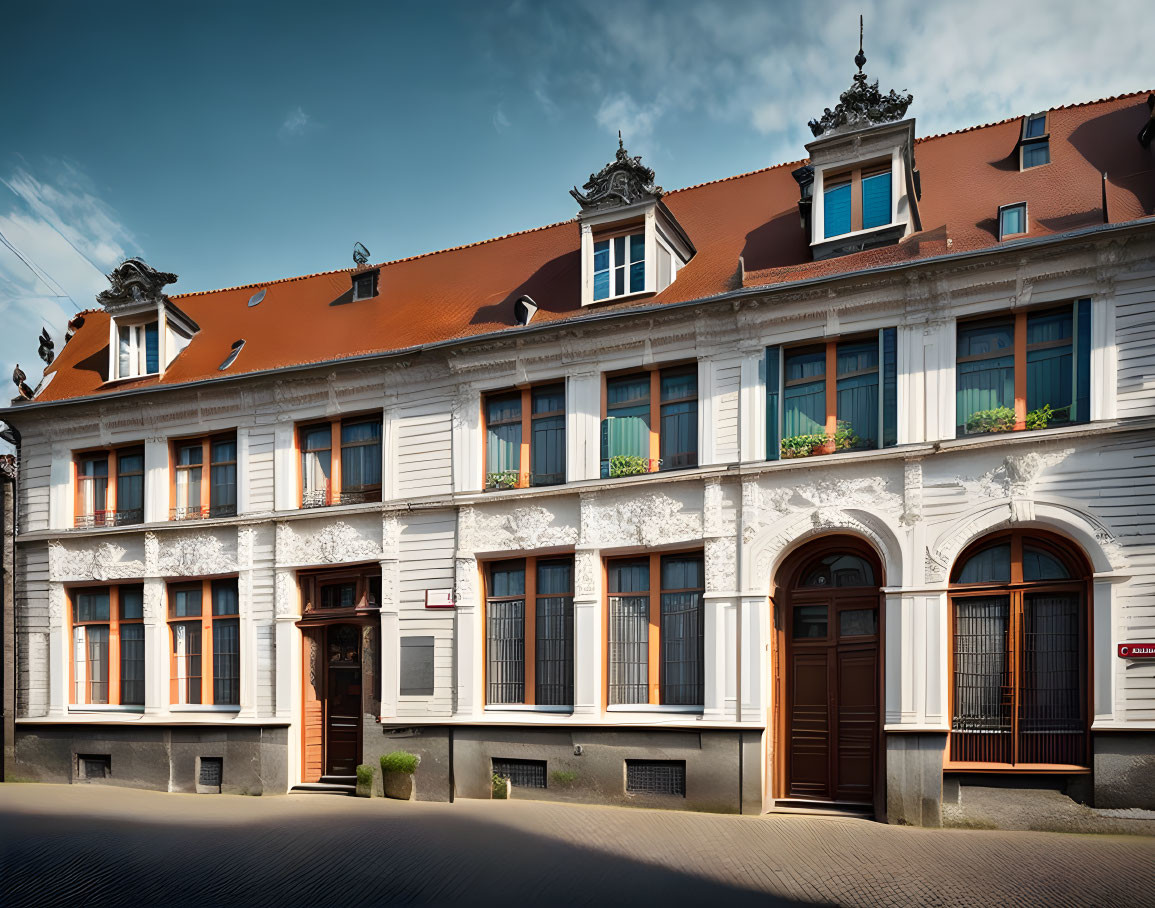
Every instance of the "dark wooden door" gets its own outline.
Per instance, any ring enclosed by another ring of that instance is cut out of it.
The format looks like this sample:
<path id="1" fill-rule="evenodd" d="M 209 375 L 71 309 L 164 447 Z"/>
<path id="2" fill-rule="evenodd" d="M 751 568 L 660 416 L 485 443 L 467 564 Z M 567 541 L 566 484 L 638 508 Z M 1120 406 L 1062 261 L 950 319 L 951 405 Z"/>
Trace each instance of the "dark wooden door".
<path id="1" fill-rule="evenodd" d="M 860 590 L 805 590 L 792 591 L 788 598 L 785 626 L 786 644 L 786 735 L 787 741 L 786 796 L 800 799 L 872 804 L 878 760 L 880 685 L 879 674 L 879 597 Z"/>
<path id="2" fill-rule="evenodd" d="M 360 648 L 361 632 L 357 625 L 339 624 L 326 628 L 326 647 L 327 667 L 325 701 L 325 771 L 326 775 L 347 776 L 355 775 L 361 752 L 362 708 L 362 673 Z"/>

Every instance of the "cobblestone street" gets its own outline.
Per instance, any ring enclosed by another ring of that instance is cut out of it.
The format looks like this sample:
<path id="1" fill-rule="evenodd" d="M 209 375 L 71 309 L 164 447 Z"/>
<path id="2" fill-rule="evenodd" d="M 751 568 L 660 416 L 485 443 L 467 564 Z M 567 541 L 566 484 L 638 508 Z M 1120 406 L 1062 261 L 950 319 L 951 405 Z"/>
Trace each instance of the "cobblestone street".
<path id="1" fill-rule="evenodd" d="M 258 798 L 165 794 L 107 787 L 12 784 L 0 786 L 0 903 L 10 908 L 59 905 L 348 906 L 384 903 L 627 904 L 706 904 L 975 905 L 1155 905 L 1150 888 L 1155 857 L 1155 838 L 1022 832 L 913 829 L 835 817 L 784 815 L 740 817 L 531 802 L 459 801 L 455 804 L 409 803 L 312 795 Z"/>

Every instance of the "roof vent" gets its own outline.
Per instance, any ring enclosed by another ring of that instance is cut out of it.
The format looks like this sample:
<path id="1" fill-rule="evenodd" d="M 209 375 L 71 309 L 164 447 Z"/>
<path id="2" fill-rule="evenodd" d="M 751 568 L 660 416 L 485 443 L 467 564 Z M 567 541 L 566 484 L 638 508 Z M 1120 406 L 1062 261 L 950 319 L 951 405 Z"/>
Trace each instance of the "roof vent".
<path id="1" fill-rule="evenodd" d="M 219 371 L 223 371 L 232 365 L 243 348 L 245 341 L 243 338 L 234 342 L 232 345 L 231 351 L 218 368 Z"/>
<path id="2" fill-rule="evenodd" d="M 528 325 L 538 310 L 537 304 L 527 295 L 519 298 L 515 303 L 514 308 L 515 319 L 518 325 Z"/>
<path id="3" fill-rule="evenodd" d="M 267 288 L 262 288 L 251 296 L 247 302 L 248 307 L 253 307 L 262 302 L 266 295 Z"/>

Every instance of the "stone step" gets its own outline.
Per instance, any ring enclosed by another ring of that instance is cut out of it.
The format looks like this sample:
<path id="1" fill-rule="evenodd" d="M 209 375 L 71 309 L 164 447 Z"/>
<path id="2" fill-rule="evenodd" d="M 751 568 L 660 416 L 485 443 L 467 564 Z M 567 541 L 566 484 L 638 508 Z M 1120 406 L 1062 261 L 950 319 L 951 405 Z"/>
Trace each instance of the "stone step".
<path id="1" fill-rule="evenodd" d="M 296 785 L 291 788 L 291 793 L 328 794 L 348 796 L 354 795 L 356 790 L 355 784 L 346 784 L 323 782 L 305 783 Z"/>

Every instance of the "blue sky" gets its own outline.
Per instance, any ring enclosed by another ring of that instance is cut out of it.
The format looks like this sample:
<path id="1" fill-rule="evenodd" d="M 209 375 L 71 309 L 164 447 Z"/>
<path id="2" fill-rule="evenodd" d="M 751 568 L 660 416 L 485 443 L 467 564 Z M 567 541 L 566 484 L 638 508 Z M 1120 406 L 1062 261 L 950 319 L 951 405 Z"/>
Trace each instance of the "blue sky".
<path id="1" fill-rule="evenodd" d="M 803 157 L 808 121 L 850 84 L 860 11 L 866 16 L 866 71 L 887 88 L 910 89 L 921 136 L 1067 103 L 1155 87 L 1149 64 L 1146 3 L 981 0 L 937 5 L 914 0 L 788 3 L 747 0 L 409 3 L 63 3 L 7 3 L 0 38 L 0 232 L 22 257 L 0 244 L 0 381 L 19 360 L 33 383 L 41 376 L 35 338 L 45 325 L 60 344 L 68 315 L 90 305 L 118 260 L 134 254 L 181 277 L 172 292 L 215 288 L 350 266 L 352 243 L 362 241 L 380 262 L 572 217 L 576 206 L 566 192 L 611 158 L 619 128 L 668 190 Z"/>

